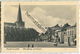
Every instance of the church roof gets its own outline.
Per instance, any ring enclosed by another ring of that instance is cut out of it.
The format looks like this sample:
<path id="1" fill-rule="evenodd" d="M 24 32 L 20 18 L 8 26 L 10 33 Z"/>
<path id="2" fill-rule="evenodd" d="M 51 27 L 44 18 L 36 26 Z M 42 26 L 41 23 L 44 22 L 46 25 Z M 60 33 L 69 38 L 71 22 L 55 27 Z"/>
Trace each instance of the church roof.
<path id="1" fill-rule="evenodd" d="M 8 22 L 4 23 L 4 25 L 11 26 L 15 26 L 15 23 L 6 23 Z"/>

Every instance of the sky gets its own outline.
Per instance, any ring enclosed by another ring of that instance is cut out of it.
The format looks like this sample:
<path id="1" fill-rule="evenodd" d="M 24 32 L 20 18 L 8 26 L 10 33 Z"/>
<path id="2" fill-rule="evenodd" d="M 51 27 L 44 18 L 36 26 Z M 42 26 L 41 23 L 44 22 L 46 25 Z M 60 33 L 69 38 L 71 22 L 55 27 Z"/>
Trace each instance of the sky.
<path id="1" fill-rule="evenodd" d="M 41 32 L 39 28 L 35 25 L 27 15 L 26 13 L 27 11 L 39 22 L 42 26 L 47 27 L 55 26 L 57 24 L 61 25 L 59 26 L 66 24 L 64 23 L 69 23 L 70 25 L 74 25 L 76 22 L 76 6 L 74 5 L 20 5 L 21 6 L 22 18 L 25 23 L 25 27 L 28 28 L 33 28 L 40 32 Z M 5 5 L 4 8 L 5 9 L 1 12 L 3 12 L 3 16 L 2 17 L 4 20 L 4 22 L 8 22 L 13 23 L 17 20 L 18 11 L 18 7 L 19 5 Z"/>

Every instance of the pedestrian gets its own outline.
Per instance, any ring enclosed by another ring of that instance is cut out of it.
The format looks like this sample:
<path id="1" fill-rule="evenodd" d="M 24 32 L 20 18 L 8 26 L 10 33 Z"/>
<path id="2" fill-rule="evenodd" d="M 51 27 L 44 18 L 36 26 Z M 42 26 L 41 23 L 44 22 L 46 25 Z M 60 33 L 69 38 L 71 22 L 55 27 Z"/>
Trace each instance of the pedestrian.
<path id="1" fill-rule="evenodd" d="M 30 47 L 29 43 L 28 46 L 29 47 Z"/>
<path id="2" fill-rule="evenodd" d="M 70 37 L 68 37 L 68 46 L 71 46 L 70 39 Z"/>
<path id="3" fill-rule="evenodd" d="M 32 46 L 33 47 L 34 47 L 33 43 Z"/>

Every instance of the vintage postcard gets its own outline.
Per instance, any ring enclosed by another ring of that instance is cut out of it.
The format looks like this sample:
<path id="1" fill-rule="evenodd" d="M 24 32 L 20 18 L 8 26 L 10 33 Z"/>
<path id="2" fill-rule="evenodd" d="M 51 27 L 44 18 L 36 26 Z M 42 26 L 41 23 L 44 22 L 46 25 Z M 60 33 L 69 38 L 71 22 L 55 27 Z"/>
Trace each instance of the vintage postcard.
<path id="1" fill-rule="evenodd" d="M 1 28 L 1 35 L 2 43 L 1 41 L 2 48 L 2 52 L 78 52 L 79 45 L 78 41 L 79 43 L 78 34 L 79 36 L 78 29 L 79 22 L 78 19 L 79 19 L 78 14 L 78 9 L 77 2 L 2 2 L 2 17 L 1 24 L 2 22 L 1 26 L 2 30 Z"/>

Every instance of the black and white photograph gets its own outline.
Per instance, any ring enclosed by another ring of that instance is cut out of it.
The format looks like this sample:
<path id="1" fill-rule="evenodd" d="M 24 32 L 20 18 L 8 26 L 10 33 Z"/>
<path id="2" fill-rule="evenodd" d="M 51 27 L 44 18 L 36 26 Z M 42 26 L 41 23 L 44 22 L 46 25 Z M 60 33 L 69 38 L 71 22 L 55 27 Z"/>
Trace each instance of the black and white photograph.
<path id="1" fill-rule="evenodd" d="M 76 17 L 77 19 L 76 14 L 76 5 L 35 5 L 37 4 L 33 5 L 23 5 L 20 3 L 17 4 L 13 3 L 16 5 L 4 5 L 4 12 L 3 10 L 4 16 L 3 15 L 4 23 L 4 47 L 20 47 L 33 48 L 37 47 L 38 49 L 38 47 L 45 48 L 76 48 L 77 45 L 77 41 L 76 36 L 77 38 L 76 34 L 77 36 L 76 29 L 77 26 Z"/>

